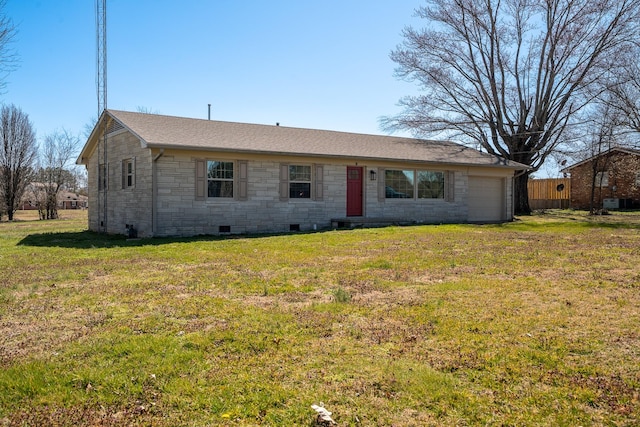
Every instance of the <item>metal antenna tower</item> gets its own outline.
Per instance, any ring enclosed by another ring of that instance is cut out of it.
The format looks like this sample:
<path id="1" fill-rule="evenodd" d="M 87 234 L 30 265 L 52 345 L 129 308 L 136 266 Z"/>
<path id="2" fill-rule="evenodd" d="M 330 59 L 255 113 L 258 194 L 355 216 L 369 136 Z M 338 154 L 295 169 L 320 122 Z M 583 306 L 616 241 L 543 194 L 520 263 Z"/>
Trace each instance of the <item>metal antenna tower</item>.
<path id="1" fill-rule="evenodd" d="M 96 0 L 96 39 L 97 55 L 96 84 L 98 107 L 98 121 L 107 107 L 107 25 L 106 0 Z M 98 150 L 98 188 L 102 190 L 102 204 L 98 198 L 98 218 L 102 230 L 107 232 L 107 202 L 108 180 L 107 145 L 107 118 L 103 121 L 101 131 L 103 142 L 102 159 L 101 159 L 99 146 Z"/>
<path id="2" fill-rule="evenodd" d="M 96 39 L 97 43 L 97 73 L 96 82 L 98 106 L 98 116 L 107 108 L 107 28 L 106 5 L 106 0 L 96 0 L 96 25 L 97 35 Z"/>

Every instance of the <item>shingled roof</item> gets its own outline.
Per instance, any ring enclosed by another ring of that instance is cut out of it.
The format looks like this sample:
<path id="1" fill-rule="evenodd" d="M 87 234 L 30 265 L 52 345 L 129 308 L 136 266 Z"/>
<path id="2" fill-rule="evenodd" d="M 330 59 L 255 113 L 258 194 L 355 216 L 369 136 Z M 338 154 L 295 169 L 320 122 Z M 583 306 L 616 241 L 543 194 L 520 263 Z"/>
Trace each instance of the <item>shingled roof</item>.
<path id="1" fill-rule="evenodd" d="M 107 114 L 115 120 L 110 126 L 122 127 L 133 133 L 149 148 L 239 152 L 284 155 L 295 155 L 401 161 L 500 167 L 526 170 L 527 166 L 488 154 L 456 143 L 445 141 L 435 141 L 389 136 L 361 134 L 270 125 L 264 125 L 217 121 L 113 110 L 108 110 Z M 78 163 L 85 163 L 84 157 L 98 138 L 96 127 L 79 157 Z"/>
<path id="2" fill-rule="evenodd" d="M 585 164 L 599 157 L 607 156 L 615 152 L 620 152 L 629 154 L 637 156 L 640 156 L 640 150 L 624 147 L 613 147 L 603 152 L 595 155 L 594 155 L 584 160 L 561 169 L 561 172 L 568 172 L 577 167 Z"/>

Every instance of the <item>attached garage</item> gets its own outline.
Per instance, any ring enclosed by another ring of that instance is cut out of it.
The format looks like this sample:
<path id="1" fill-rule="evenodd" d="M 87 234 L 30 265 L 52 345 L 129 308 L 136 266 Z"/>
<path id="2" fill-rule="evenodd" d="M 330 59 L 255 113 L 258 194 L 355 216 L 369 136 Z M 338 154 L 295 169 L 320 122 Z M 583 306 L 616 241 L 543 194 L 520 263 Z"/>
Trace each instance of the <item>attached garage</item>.
<path id="1" fill-rule="evenodd" d="M 489 177 L 469 176 L 468 217 L 469 222 L 500 222 L 506 220 L 505 193 L 505 178 Z"/>

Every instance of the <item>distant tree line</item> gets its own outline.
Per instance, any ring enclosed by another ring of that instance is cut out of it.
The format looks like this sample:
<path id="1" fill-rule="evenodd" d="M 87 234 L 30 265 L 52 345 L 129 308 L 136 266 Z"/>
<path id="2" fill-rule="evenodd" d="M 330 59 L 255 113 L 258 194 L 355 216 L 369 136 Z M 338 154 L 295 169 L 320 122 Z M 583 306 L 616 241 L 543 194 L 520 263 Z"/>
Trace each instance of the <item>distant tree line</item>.
<path id="1" fill-rule="evenodd" d="M 58 219 L 58 194 L 64 190 L 77 190 L 83 179 L 82 175 L 73 170 L 72 164 L 80 144 L 80 139 L 65 130 L 55 132 L 45 137 L 40 145 L 38 145 L 35 132 L 27 114 L 14 105 L 3 105 L 0 110 L 0 219 L 6 215 L 9 220 L 14 220 L 14 214 L 24 202 L 24 196 L 28 188 L 31 201 L 39 211 L 40 219 Z"/>

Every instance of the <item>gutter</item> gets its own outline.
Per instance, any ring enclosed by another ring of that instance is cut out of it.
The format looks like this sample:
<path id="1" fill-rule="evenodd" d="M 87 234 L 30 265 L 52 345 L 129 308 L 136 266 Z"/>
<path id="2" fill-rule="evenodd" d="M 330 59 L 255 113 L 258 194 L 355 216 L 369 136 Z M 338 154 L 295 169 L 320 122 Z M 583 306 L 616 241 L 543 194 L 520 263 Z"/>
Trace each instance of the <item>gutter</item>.
<path id="1" fill-rule="evenodd" d="M 529 170 L 529 166 L 521 164 L 498 157 L 494 157 L 497 163 L 486 162 L 488 163 L 458 162 L 454 160 L 440 159 L 425 160 L 421 159 L 412 159 L 394 158 L 375 156 L 362 156 L 342 154 L 313 153 L 274 151 L 248 149 L 226 148 L 213 147 L 191 146 L 172 144 L 161 144 L 147 143 L 147 148 L 157 148 L 164 152 L 164 149 L 182 151 L 195 151 L 250 154 L 267 155 L 293 157 L 299 156 L 319 158 L 336 159 L 348 159 L 352 160 L 380 162 L 381 161 L 436 165 L 453 165 L 463 167 L 492 167 L 504 169 L 519 170 Z M 503 162 L 510 162 L 514 164 L 506 164 Z"/>

